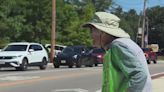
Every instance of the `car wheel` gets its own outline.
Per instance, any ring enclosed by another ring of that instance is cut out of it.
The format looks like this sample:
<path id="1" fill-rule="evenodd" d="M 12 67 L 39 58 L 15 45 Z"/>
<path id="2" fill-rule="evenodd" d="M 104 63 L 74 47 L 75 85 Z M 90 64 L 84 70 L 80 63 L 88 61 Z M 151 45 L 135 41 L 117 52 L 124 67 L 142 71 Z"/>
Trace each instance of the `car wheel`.
<path id="1" fill-rule="evenodd" d="M 79 59 L 76 63 L 76 67 L 79 68 L 81 67 L 81 59 Z"/>
<path id="2" fill-rule="evenodd" d="M 150 60 L 147 60 L 147 64 L 150 64 Z"/>
<path id="3" fill-rule="evenodd" d="M 59 68 L 60 66 L 57 60 L 58 59 L 54 59 L 53 62 L 54 68 Z"/>
<path id="4" fill-rule="evenodd" d="M 69 68 L 72 68 L 74 64 L 75 65 L 76 64 L 74 59 L 67 59 L 66 61 L 68 65 Z"/>
<path id="5" fill-rule="evenodd" d="M 89 67 L 93 67 L 94 63 L 95 65 L 95 60 L 96 59 L 92 58 L 91 59 L 89 62 Z"/>
<path id="6" fill-rule="evenodd" d="M 153 60 L 153 63 L 156 64 L 158 62 L 155 60 Z"/>
<path id="7" fill-rule="evenodd" d="M 95 66 L 98 66 L 98 64 L 95 64 Z"/>
<path id="8" fill-rule="evenodd" d="M 70 65 L 67 67 L 71 68 L 74 66 Z"/>
<path id="9" fill-rule="evenodd" d="M 93 67 L 93 64 L 92 64 L 90 65 L 89 66 L 89 67 Z"/>
<path id="10" fill-rule="evenodd" d="M 41 65 L 38 67 L 42 70 L 45 70 L 47 66 L 47 62 L 46 58 L 43 58 L 42 61 Z"/>
<path id="11" fill-rule="evenodd" d="M 16 67 L 16 70 L 26 71 L 28 67 L 28 61 L 25 57 L 22 61 L 22 65 L 21 63 L 20 67 Z"/>

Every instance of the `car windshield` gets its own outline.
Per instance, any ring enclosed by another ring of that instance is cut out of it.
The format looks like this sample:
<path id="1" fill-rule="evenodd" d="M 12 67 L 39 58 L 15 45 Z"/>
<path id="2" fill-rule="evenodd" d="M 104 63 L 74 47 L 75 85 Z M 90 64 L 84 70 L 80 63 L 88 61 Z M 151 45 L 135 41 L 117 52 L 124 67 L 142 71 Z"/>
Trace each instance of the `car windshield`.
<path id="1" fill-rule="evenodd" d="M 57 50 L 63 50 L 65 48 L 61 46 L 55 46 L 54 49 Z M 47 48 L 51 48 L 51 45 L 50 45 L 48 46 L 47 47 Z"/>
<path id="2" fill-rule="evenodd" d="M 74 50 L 68 47 L 66 48 L 64 48 L 62 52 L 65 53 L 69 53 L 73 51 Z"/>
<path id="3" fill-rule="evenodd" d="M 27 45 L 9 45 L 2 51 L 26 51 L 27 47 Z"/>
<path id="4" fill-rule="evenodd" d="M 148 48 L 142 48 L 144 52 L 145 51 L 152 51 Z"/>
<path id="5" fill-rule="evenodd" d="M 99 48 L 101 49 L 93 49 L 93 53 L 104 53 L 105 51 L 106 50 Z"/>

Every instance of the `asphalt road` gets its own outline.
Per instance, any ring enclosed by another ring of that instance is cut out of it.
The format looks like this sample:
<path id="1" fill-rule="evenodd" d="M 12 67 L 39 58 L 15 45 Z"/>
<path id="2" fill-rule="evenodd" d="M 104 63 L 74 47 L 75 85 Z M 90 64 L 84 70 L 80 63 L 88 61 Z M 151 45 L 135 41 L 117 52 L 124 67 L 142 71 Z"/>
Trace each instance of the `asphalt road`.
<path id="1" fill-rule="evenodd" d="M 101 82 L 102 68 L 101 64 L 99 67 L 95 67 L 89 68 L 91 67 L 75 68 L 71 68 L 63 67 L 58 69 L 54 69 L 52 65 L 48 65 L 50 66 L 45 70 L 39 70 L 39 68 L 29 68 L 29 70 L 27 71 L 16 71 L 12 68 L 4 68 L 0 70 L 0 92 L 96 92 L 101 89 Z M 149 68 L 151 75 L 162 72 L 164 72 L 164 68 L 163 70 L 164 65 L 164 61 L 161 61 L 157 64 L 151 64 L 150 63 Z"/>

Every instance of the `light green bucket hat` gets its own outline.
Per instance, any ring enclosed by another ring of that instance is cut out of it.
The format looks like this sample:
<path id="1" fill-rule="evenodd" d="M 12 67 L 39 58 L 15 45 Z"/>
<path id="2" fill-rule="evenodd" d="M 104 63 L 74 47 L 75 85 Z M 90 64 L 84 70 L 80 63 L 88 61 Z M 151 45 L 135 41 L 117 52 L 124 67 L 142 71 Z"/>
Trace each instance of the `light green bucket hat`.
<path id="1" fill-rule="evenodd" d="M 120 20 L 118 17 L 113 14 L 105 12 L 96 12 L 95 15 L 94 19 L 90 22 L 87 23 L 82 26 L 85 27 L 90 27 L 91 25 L 100 30 L 108 34 L 112 35 L 116 37 L 119 37 L 130 38 L 129 34 L 124 31 L 123 29 L 119 28 L 119 24 Z"/>

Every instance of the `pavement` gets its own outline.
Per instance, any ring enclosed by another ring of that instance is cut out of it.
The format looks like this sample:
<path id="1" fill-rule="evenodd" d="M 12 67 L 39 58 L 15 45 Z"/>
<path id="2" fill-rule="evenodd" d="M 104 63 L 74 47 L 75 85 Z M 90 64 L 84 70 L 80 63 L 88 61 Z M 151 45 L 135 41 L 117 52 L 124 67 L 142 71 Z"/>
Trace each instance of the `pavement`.
<path id="1" fill-rule="evenodd" d="M 164 82 L 164 72 L 162 73 L 157 74 L 150 76 L 152 77 L 153 91 L 154 92 L 164 92 L 164 86 L 163 88 Z"/>
<path id="2" fill-rule="evenodd" d="M 151 75 L 152 80 L 153 92 L 164 92 L 164 72 L 160 72 L 162 73 L 159 73 Z M 53 64 L 51 63 L 47 64 L 51 67 L 53 67 Z M 163 60 L 162 62 L 158 62 L 160 63 L 164 63 Z M 102 91 L 98 91 L 96 92 L 100 92 Z"/>

